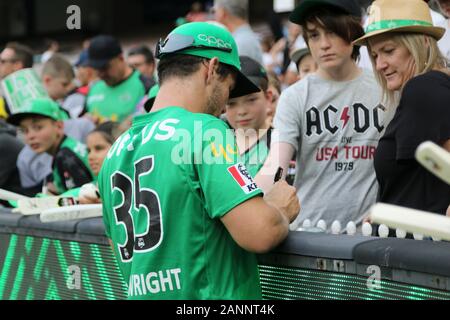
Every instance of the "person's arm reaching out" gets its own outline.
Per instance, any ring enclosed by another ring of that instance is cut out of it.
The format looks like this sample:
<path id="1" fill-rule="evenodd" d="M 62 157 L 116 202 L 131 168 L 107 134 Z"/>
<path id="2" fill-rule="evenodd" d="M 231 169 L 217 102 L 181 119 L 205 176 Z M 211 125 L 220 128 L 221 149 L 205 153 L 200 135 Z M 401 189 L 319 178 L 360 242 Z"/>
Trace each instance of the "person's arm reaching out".
<path id="1" fill-rule="evenodd" d="M 256 176 L 254 180 L 260 189 L 265 193 L 269 192 L 274 185 L 273 184 L 274 177 L 278 168 L 281 167 L 283 170 L 283 179 L 288 171 L 289 163 L 293 156 L 295 151 L 294 147 L 291 144 L 283 142 L 276 142 L 272 144 L 272 145 L 269 153 L 263 166 L 260 170 Z"/>

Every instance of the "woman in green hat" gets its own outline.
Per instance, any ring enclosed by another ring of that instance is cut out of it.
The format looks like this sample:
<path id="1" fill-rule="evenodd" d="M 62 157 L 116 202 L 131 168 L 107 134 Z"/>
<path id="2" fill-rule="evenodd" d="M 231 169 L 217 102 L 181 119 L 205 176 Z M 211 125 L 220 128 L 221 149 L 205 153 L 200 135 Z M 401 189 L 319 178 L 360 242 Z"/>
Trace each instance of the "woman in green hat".
<path id="1" fill-rule="evenodd" d="M 450 151 L 450 72 L 447 62 L 438 48 L 437 41 L 444 35 L 445 29 L 433 26 L 428 5 L 422 0 L 375 0 L 369 10 L 369 22 L 365 35 L 353 42 L 357 45 L 367 45 L 378 81 L 382 87 L 385 99 L 392 105 L 397 105 L 394 117 L 380 141 L 375 156 L 374 164 L 379 185 L 378 201 L 437 213 L 444 214 L 450 202 L 450 186 L 443 182 L 423 168 L 415 159 L 415 150 L 423 141 L 431 141 Z"/>

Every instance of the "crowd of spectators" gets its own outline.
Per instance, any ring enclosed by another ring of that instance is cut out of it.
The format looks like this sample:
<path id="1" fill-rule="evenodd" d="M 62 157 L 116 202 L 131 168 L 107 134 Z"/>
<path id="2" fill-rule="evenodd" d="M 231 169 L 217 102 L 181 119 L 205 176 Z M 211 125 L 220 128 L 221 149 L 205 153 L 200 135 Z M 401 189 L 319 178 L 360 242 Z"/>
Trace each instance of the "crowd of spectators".
<path id="1" fill-rule="evenodd" d="M 14 114 L 32 115 L 31 119 L 40 119 L 39 112 L 17 109 L 8 98 L 8 92 L 3 92 L 0 102 L 0 188 L 31 196 L 40 193 L 58 194 L 65 191 L 55 187 L 55 170 L 57 163 L 55 156 L 63 149 L 65 139 L 69 138 L 81 144 L 86 144 L 89 135 L 104 123 L 116 122 L 120 133 L 129 128 L 135 116 L 147 112 L 157 92 L 157 62 L 154 56 L 154 44 L 141 43 L 125 50 L 117 38 L 110 35 L 98 35 L 80 45 L 79 57 L 72 64 L 55 40 L 48 40 L 46 50 L 41 59 L 38 78 L 49 99 L 58 105 L 58 116 L 52 118 L 55 123 L 61 123 L 61 135 L 54 144 L 42 149 L 46 136 L 38 139 L 33 136 L 34 131 L 39 132 L 43 128 L 37 123 L 23 125 L 23 120 L 14 122 L 7 120 Z M 290 104 L 287 100 L 294 87 L 304 90 L 310 90 L 307 84 L 319 86 L 314 80 L 321 68 L 311 53 L 304 21 L 294 23 L 289 21 L 283 21 L 284 36 L 277 40 L 274 34 L 258 34 L 249 22 L 248 1 L 236 0 L 215 0 L 211 11 L 206 12 L 199 2 L 193 3 L 191 11 L 182 19 L 177 19 L 176 24 L 208 20 L 229 30 L 236 41 L 244 70 L 250 68 L 250 75 L 256 77 L 261 93 L 230 100 L 221 117 L 234 129 L 240 129 L 236 134 L 238 144 L 245 145 L 239 153 L 249 156 L 247 151 L 256 143 L 270 147 L 270 135 L 241 135 L 242 129 L 269 130 L 285 125 L 293 120 L 292 110 L 284 109 L 278 120 L 274 121 L 280 94 L 283 104 Z M 4 80 L 21 70 L 29 70 L 36 59 L 32 48 L 17 42 L 10 42 L 2 49 L 0 57 L 0 78 Z M 430 11 L 434 24 L 446 29 L 444 36 L 437 43 L 444 57 L 450 60 L 450 1 L 446 0 L 429 1 L 434 9 Z M 363 68 L 365 73 L 373 73 L 369 52 L 362 46 L 359 53 L 352 56 L 355 66 Z M 61 169 L 59 175 L 63 185 L 80 188 L 85 179 L 74 179 L 68 170 Z M 366 1 L 366 5 L 358 8 L 361 29 L 367 25 L 367 5 L 371 3 Z M 297 168 L 302 171 L 296 188 L 305 188 L 305 171 L 298 167 L 306 164 L 298 158 Z M 288 160 L 292 163 L 300 149 L 289 151 Z M 252 174 L 256 176 L 263 163 L 261 159 Z M 351 218 L 361 223 L 362 218 L 355 213 Z M 318 211 L 316 207 L 303 217 L 311 216 Z M 329 211 L 328 223 L 337 217 Z M 352 88 L 347 86 L 339 94 L 343 95 Z M 374 86 L 372 94 L 378 90 L 374 81 L 370 86 Z M 324 82 L 324 95 L 330 92 Z M 88 153 L 94 152 L 92 148 L 87 148 Z M 317 192 L 317 184 L 311 189 Z M 315 155 L 322 151 L 312 150 Z M 265 150 L 263 160 L 269 153 Z"/>

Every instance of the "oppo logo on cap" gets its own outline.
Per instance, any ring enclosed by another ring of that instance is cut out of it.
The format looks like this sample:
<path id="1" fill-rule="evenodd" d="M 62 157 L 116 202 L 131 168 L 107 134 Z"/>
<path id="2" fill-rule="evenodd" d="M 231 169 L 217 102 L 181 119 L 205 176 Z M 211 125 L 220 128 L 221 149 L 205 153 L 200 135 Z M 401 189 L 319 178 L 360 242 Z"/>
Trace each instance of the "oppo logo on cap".
<path id="1" fill-rule="evenodd" d="M 221 39 L 214 36 L 202 34 L 200 34 L 196 37 L 201 41 L 206 42 L 210 45 L 216 46 L 222 48 L 227 48 L 232 49 L 232 45 L 229 43 Z"/>

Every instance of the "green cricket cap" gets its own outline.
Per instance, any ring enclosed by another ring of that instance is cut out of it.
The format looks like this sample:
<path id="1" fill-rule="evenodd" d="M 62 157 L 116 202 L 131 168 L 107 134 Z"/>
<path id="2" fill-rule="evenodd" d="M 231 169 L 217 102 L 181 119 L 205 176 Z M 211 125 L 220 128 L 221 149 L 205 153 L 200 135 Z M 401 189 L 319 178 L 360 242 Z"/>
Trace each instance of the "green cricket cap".
<path id="1" fill-rule="evenodd" d="M 20 111 L 15 113 L 8 117 L 7 122 L 17 126 L 20 125 L 20 121 L 27 117 L 31 117 L 37 115 L 47 117 L 56 121 L 61 121 L 65 119 L 62 111 L 58 104 L 49 98 L 38 98 L 27 101 L 20 109 Z"/>
<path id="2" fill-rule="evenodd" d="M 233 98 L 260 91 L 241 71 L 238 48 L 230 32 L 224 28 L 208 22 L 192 22 L 180 26 L 176 28 L 169 34 L 165 40 L 159 42 L 156 51 L 156 56 L 160 59 L 169 54 L 180 54 L 191 55 L 211 59 L 217 57 L 220 63 L 230 66 L 237 72 L 236 84 L 234 89 L 230 94 L 230 98 Z"/>

